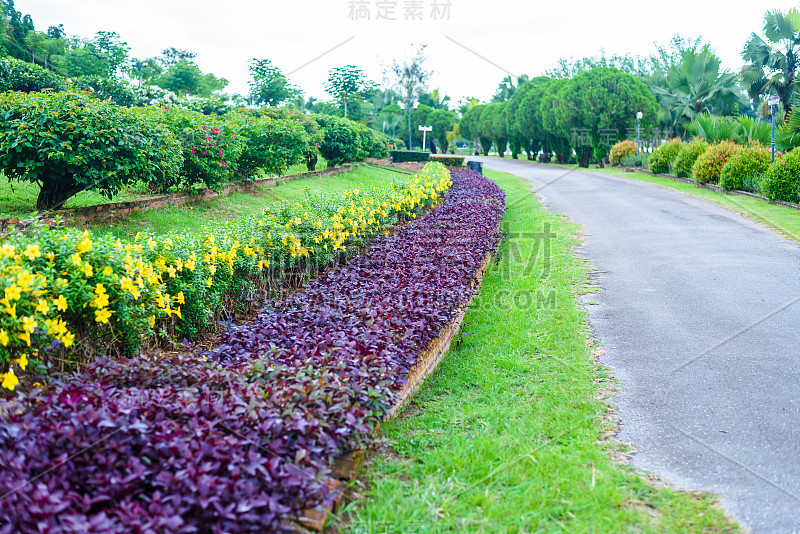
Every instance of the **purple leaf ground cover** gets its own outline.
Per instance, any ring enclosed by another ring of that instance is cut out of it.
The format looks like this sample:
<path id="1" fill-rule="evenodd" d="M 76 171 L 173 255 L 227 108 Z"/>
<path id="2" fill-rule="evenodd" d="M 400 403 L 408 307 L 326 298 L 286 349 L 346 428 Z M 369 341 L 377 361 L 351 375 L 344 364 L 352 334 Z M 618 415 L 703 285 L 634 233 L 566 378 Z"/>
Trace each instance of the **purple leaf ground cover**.
<path id="1" fill-rule="evenodd" d="M 210 352 L 191 346 L 183 354 L 114 361 L 100 360 L 83 372 L 55 381 L 47 390 L 21 394 L 0 404 L 0 533 L 145 532 L 203 533 L 280 531 L 283 519 L 331 500 L 324 479 L 331 458 L 371 442 L 375 425 L 386 415 L 420 355 L 474 291 L 472 282 L 485 256 L 499 244 L 498 225 L 504 211 L 504 192 L 492 182 L 471 171 L 453 172 L 453 185 L 440 206 L 393 235 L 374 242 L 368 252 L 308 283 L 303 290 L 266 308 L 253 323 L 230 329 Z"/>

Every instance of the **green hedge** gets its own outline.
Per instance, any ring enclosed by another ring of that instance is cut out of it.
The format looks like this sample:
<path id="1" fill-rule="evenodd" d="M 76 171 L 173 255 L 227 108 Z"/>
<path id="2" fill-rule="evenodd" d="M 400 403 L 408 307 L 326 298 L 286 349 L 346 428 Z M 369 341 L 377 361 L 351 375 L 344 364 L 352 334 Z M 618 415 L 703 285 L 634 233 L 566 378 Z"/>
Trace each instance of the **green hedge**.
<path id="1" fill-rule="evenodd" d="M 10 91 L 33 92 L 49 89 L 56 91 L 62 91 L 67 89 L 68 85 L 64 78 L 52 72 L 37 65 L 10 57 L 0 58 L 0 92 Z"/>
<path id="2" fill-rule="evenodd" d="M 390 151 L 390 155 L 395 163 L 408 162 L 420 162 L 429 161 L 430 157 L 430 153 L 425 151 Z"/>
<path id="3" fill-rule="evenodd" d="M 795 203 L 800 203 L 800 149 L 795 149 L 787 154 L 776 158 L 774 162 L 769 166 L 763 177 L 761 184 L 761 189 L 764 195 L 771 199 Z"/>
<path id="4" fill-rule="evenodd" d="M 430 161 L 434 161 L 439 162 L 446 166 L 463 166 L 465 158 L 464 156 L 444 155 L 430 155 Z"/>

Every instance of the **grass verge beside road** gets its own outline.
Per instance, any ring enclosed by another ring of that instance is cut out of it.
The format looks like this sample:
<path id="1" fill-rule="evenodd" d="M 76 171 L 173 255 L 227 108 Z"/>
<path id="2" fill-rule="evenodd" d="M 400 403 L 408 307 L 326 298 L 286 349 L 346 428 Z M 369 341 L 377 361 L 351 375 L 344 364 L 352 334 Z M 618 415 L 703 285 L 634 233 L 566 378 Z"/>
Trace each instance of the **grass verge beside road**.
<path id="1" fill-rule="evenodd" d="M 713 503 L 713 497 L 655 488 L 629 467 L 611 459 L 621 445 L 604 439 L 610 428 L 600 390 L 609 384 L 602 370 L 595 365 L 585 313 L 579 305 L 578 295 L 592 290 L 586 265 L 572 253 L 580 228 L 558 215 L 543 211 L 525 180 L 500 172 L 485 171 L 506 190 L 508 211 L 503 221 L 510 236 L 486 276 L 480 292 L 467 314 L 460 343 L 453 347 L 400 416 L 381 427 L 391 444 L 388 450 L 372 455 L 364 470 L 367 497 L 362 501 L 355 501 L 340 511 L 340 529 L 356 533 L 491 532 L 734 532 L 738 530 Z"/>

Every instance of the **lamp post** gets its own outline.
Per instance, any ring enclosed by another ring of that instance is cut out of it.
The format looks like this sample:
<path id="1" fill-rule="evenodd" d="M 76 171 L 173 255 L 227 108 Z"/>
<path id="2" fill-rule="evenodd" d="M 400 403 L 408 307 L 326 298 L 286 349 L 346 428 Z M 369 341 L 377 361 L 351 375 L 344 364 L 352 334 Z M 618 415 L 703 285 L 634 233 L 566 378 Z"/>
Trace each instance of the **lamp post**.
<path id="1" fill-rule="evenodd" d="M 640 130 L 641 120 L 643 116 L 643 112 L 637 112 L 636 116 L 637 120 L 637 155 L 640 155 L 641 151 L 641 143 Z"/>
<path id="2" fill-rule="evenodd" d="M 771 146 L 772 158 L 772 162 L 774 162 L 775 156 L 775 115 L 777 106 L 780 101 L 780 97 L 777 95 L 772 95 L 768 99 L 771 110 L 772 133 Z"/>

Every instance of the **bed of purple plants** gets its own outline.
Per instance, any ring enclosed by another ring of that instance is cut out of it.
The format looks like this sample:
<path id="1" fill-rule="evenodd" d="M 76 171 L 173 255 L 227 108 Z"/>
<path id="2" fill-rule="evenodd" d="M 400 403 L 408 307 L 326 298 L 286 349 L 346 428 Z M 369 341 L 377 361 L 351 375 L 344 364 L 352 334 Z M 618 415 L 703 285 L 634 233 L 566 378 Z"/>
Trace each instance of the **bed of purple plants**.
<path id="1" fill-rule="evenodd" d="M 474 291 L 471 283 L 485 256 L 497 247 L 505 194 L 494 183 L 471 171 L 458 171 L 442 205 L 402 229 L 399 234 L 376 241 L 366 253 L 310 282 L 302 291 L 265 309 L 253 323 L 230 329 L 210 352 L 193 347 L 176 356 L 143 356 L 123 361 L 100 360 L 83 372 L 60 379 L 46 388 L 0 402 L 0 533 L 196 533 L 281 531 L 285 519 L 331 499 L 324 480 L 331 458 L 371 443 L 374 426 L 384 418 L 418 358 Z"/>

